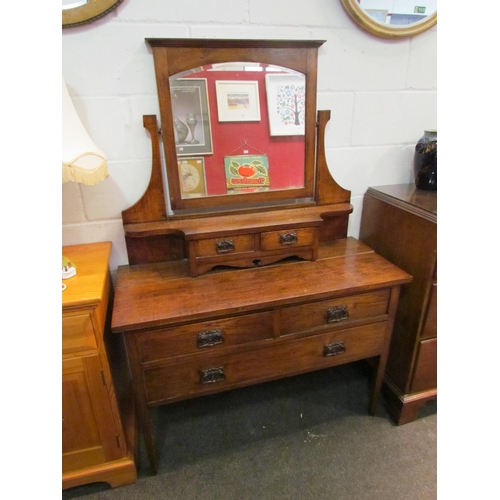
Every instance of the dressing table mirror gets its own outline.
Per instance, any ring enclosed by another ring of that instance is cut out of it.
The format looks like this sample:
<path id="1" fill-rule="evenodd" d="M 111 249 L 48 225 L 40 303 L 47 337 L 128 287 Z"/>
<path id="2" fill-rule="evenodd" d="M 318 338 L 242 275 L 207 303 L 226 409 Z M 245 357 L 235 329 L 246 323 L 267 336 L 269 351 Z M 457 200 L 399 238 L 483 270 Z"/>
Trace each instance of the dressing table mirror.
<path id="1" fill-rule="evenodd" d="M 151 138 L 152 166 L 150 182 L 142 198 L 122 213 L 129 265 L 117 267 L 111 331 L 125 336 L 137 410 L 152 471 L 159 469 L 149 409 L 157 406 L 370 358 L 374 366 L 369 411 L 374 414 L 380 394 L 400 288 L 412 278 L 346 233 L 351 208 L 350 193 L 331 177 L 325 158 L 325 131 L 330 111 L 316 111 L 317 55 L 323 41 L 265 40 L 146 39 L 154 60 L 161 120 L 146 114 L 142 121 Z M 162 158 L 167 172 L 162 175 Z"/>
<path id="2" fill-rule="evenodd" d="M 153 172 L 148 190 L 137 204 L 123 212 L 128 255 L 131 264 L 188 258 L 191 276 L 196 276 L 219 266 L 252 267 L 265 265 L 293 256 L 315 261 L 320 241 L 346 236 L 348 217 L 352 210 L 349 191 L 339 186 L 330 175 L 324 153 L 324 133 L 330 112 L 316 112 L 317 52 L 324 41 L 270 40 L 146 39 L 154 59 L 162 126 L 153 115 L 144 116 L 144 124 L 152 139 Z M 166 169 L 165 180 L 161 173 L 160 140 L 163 146 Z"/>
<path id="3" fill-rule="evenodd" d="M 343 7 L 355 23 L 371 34 L 384 38 L 395 39 L 413 36 L 426 31 L 437 23 L 437 0 L 425 0 L 418 2 L 418 6 L 407 0 L 341 0 Z"/>

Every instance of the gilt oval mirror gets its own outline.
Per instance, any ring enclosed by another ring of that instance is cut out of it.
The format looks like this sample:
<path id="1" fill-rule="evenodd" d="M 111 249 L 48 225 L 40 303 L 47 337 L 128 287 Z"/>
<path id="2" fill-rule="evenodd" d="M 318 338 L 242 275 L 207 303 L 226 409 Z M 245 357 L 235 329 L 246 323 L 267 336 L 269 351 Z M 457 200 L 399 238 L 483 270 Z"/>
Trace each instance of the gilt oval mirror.
<path id="1" fill-rule="evenodd" d="M 437 23 L 437 0 L 420 0 L 416 2 L 412 0 L 341 0 L 342 5 L 351 18 L 360 26 L 368 32 L 379 37 L 396 39 L 415 35 L 425 31 Z"/>
<path id="2" fill-rule="evenodd" d="M 62 28 L 66 28 L 75 27 L 95 21 L 106 15 L 117 7 L 123 0 L 62 0 Z"/>

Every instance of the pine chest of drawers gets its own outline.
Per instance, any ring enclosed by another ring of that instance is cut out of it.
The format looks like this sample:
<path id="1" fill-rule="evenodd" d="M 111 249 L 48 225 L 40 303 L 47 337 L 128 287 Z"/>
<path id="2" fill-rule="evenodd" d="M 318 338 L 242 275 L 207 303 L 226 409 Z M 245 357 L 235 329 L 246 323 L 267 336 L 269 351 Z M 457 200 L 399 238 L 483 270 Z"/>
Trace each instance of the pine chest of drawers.
<path id="1" fill-rule="evenodd" d="M 193 278 L 189 276 L 188 263 L 180 261 L 118 267 L 112 325 L 113 332 L 125 334 L 137 404 L 152 469 L 156 471 L 157 465 L 149 413 L 151 407 L 369 358 L 377 359 L 370 413 L 375 411 L 381 387 L 400 286 L 411 281 L 411 276 L 396 267 L 353 238 L 346 238 L 320 245 L 317 260 L 285 262 L 259 269 L 219 270 Z"/>
<path id="2" fill-rule="evenodd" d="M 64 246 L 62 254 L 77 266 L 77 275 L 65 281 L 66 288 L 62 294 L 62 489 L 95 482 L 107 482 L 113 487 L 134 483 L 137 479 L 135 460 L 135 433 L 136 421 L 126 372 L 116 358 L 124 341 L 118 336 L 111 336 L 109 330 L 110 307 L 113 288 L 108 264 L 111 250 L 111 242 Z"/>

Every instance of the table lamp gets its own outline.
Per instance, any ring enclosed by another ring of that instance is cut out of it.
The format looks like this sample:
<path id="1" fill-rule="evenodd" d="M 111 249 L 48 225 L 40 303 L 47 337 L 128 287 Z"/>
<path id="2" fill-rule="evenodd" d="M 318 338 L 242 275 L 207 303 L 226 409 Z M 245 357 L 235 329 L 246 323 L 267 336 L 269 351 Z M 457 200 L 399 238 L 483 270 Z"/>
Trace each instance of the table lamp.
<path id="1" fill-rule="evenodd" d="M 77 113 L 68 92 L 64 79 L 62 79 L 62 183 L 72 181 L 87 185 L 95 185 L 108 177 L 107 159 L 102 150 L 96 146 L 88 134 Z M 62 261 L 62 278 L 67 279 L 76 274 L 76 266 L 63 256 Z"/>

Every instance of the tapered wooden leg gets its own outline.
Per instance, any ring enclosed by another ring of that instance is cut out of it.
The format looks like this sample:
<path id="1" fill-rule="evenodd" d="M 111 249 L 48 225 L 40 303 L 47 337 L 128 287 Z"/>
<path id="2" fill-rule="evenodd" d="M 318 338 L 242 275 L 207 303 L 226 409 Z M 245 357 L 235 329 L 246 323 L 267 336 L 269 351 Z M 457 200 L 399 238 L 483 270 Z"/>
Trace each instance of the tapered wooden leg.
<path id="1" fill-rule="evenodd" d="M 380 357 L 377 364 L 373 385 L 372 396 L 370 401 L 369 412 L 370 415 L 374 415 L 376 411 L 378 404 L 380 396 L 384 374 L 385 363 L 383 369 L 381 366 Z"/>
<path id="2" fill-rule="evenodd" d="M 145 405 L 141 405 L 138 403 L 139 422 L 145 442 L 146 449 L 148 456 L 150 467 L 152 474 L 157 474 L 158 470 L 158 466 L 154 443 L 152 426 L 150 417 L 149 408 Z"/>
<path id="3" fill-rule="evenodd" d="M 376 411 L 382 388 L 387 361 L 391 342 L 394 323 L 394 319 L 398 303 L 400 288 L 399 286 L 392 288 L 388 308 L 388 317 L 393 319 L 387 321 L 385 342 L 382 353 L 378 360 L 377 365 L 373 387 L 373 391 L 369 411 L 369 415 L 374 415 Z"/>
<path id="4" fill-rule="evenodd" d="M 132 372 L 132 379 L 134 396 L 138 415 L 139 425 L 143 435 L 150 465 L 151 472 L 157 475 L 158 467 L 154 444 L 153 432 L 148 404 L 144 388 L 142 382 L 142 374 L 138 351 L 134 335 L 125 335 L 128 358 L 129 357 L 130 368 Z"/>

